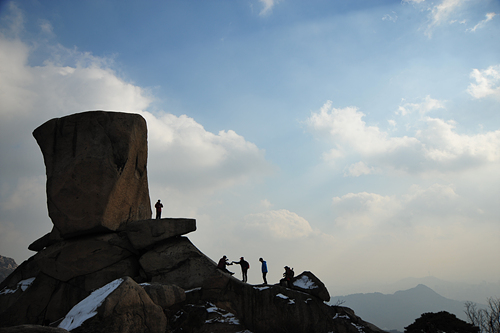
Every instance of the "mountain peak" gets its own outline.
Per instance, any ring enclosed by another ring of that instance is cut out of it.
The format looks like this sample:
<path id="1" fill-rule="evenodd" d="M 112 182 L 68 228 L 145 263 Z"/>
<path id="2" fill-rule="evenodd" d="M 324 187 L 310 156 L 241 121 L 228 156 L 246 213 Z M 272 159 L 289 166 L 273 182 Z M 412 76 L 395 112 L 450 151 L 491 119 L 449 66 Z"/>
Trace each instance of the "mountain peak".
<path id="1" fill-rule="evenodd" d="M 423 284 L 419 284 L 415 287 L 407 290 L 398 291 L 394 293 L 394 297 L 399 298 L 403 297 L 406 298 L 410 298 L 416 300 L 421 300 L 425 299 L 427 300 L 431 299 L 435 301 L 439 301 L 446 300 L 446 298 L 438 294 L 434 290 Z"/>
<path id="2" fill-rule="evenodd" d="M 381 328 L 386 330 L 395 329 L 401 332 L 404 331 L 404 327 L 410 324 L 423 313 L 445 311 L 449 312 L 464 320 L 464 306 L 462 302 L 453 300 L 443 297 L 425 284 L 419 284 L 414 287 L 406 290 L 400 290 L 392 294 L 382 294 L 378 293 L 349 295 L 340 297 L 332 297 L 331 303 L 342 299 L 347 306 L 353 309 L 359 316 Z"/>

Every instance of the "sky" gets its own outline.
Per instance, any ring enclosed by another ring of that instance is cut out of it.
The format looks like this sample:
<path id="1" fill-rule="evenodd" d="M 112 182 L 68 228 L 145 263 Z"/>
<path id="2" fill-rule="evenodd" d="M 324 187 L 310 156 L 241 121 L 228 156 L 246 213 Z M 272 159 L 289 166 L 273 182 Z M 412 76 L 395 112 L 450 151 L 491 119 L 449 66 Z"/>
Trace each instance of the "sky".
<path id="1" fill-rule="evenodd" d="M 47 213 L 43 157 L 31 133 L 47 120 L 89 110 L 123 111 L 141 114 L 148 123 L 148 180 L 152 205 L 160 198 L 164 205 L 163 217 L 196 218 L 198 230 L 187 237 L 215 262 L 224 255 L 235 262 L 242 256 L 250 262 L 249 283 L 261 283 L 259 257 L 268 261 L 268 282 L 279 281 L 287 264 L 297 272 L 311 271 L 323 281 L 332 295 L 377 291 L 371 287 L 407 278 L 434 277 L 455 282 L 500 284 L 500 239 L 500 2 L 496 0 L 406 0 L 298 1 L 294 0 L 134 1 L 127 0 L 51 1 L 0 1 L 0 254 L 22 262 L 34 254 L 26 247 L 53 228 Z M 231 267 L 240 276 L 238 265 Z"/>

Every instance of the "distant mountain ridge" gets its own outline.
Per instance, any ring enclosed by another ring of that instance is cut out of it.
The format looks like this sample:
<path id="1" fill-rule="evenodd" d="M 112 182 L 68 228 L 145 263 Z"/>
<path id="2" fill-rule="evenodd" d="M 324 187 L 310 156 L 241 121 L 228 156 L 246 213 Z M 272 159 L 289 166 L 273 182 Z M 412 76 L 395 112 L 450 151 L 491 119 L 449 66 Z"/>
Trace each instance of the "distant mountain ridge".
<path id="1" fill-rule="evenodd" d="M 484 281 L 480 283 L 475 283 L 455 282 L 443 280 L 432 276 L 426 276 L 428 277 L 416 278 L 409 277 L 396 282 L 374 290 L 377 290 L 389 294 L 399 290 L 404 290 L 409 289 L 419 284 L 422 284 L 430 288 L 439 294 L 447 298 L 462 301 L 470 301 L 478 303 L 486 303 L 489 297 L 500 297 L 500 280 L 495 283 Z"/>
<path id="2" fill-rule="evenodd" d="M 0 255 L 0 282 L 2 281 L 16 269 L 18 265 L 16 263 L 12 258 L 5 257 Z"/>
<path id="3" fill-rule="evenodd" d="M 405 327 L 411 324 L 424 313 L 433 312 L 446 311 L 455 315 L 460 319 L 466 320 L 465 314 L 464 302 L 449 299 L 440 295 L 430 288 L 422 284 L 420 284 L 415 287 L 407 290 L 398 291 L 393 294 L 372 293 L 362 294 L 353 294 L 345 296 L 338 296 L 332 297 L 330 303 L 345 302 L 341 305 L 349 307 L 354 310 L 357 315 L 385 330 L 397 330 L 403 332 Z"/>

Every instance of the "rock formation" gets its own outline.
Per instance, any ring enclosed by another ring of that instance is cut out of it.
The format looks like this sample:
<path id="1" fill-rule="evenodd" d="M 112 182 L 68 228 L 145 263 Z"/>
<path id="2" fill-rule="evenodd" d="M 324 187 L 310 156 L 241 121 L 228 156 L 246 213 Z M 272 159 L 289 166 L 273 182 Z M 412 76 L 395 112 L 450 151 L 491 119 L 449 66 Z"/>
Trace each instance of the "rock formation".
<path id="1" fill-rule="evenodd" d="M 166 318 L 161 307 L 153 302 L 144 289 L 129 277 L 116 280 L 117 287 L 112 289 L 110 293 L 92 310 L 97 314 L 87 313 L 89 306 L 85 302 L 81 302 L 70 311 L 60 325 L 62 327 L 76 333 L 81 332 L 103 333 L 114 332 L 152 332 L 161 333 L 165 332 L 166 324 Z M 84 325 L 81 324 L 80 316 L 85 313 L 89 318 L 84 321 Z M 96 297 L 103 296 L 98 294 Z"/>
<path id="2" fill-rule="evenodd" d="M 379 329 L 356 316 L 351 309 L 326 304 L 330 297 L 323 283 L 310 272 L 303 272 L 293 280 L 293 290 L 277 285 L 251 285 L 240 281 L 216 268 L 216 263 L 201 252 L 185 235 L 196 230 L 196 221 L 192 219 L 149 219 L 151 214 L 146 174 L 146 136 L 144 119 L 137 115 L 100 111 L 83 113 L 49 121 L 37 129 L 34 134 L 42 149 L 47 170 L 47 195 L 49 214 L 55 224 L 52 231 L 30 245 L 37 253 L 22 264 L 0 284 L 0 331 L 14 332 L 21 327 L 37 332 L 49 332 L 42 325 L 65 328 L 73 332 L 263 332 L 296 332 L 381 333 Z"/>
<path id="3" fill-rule="evenodd" d="M 151 215 L 146 166 L 147 162 L 147 131 L 146 122 L 140 115 L 116 112 L 95 111 L 80 113 L 50 120 L 34 130 L 33 134 L 42 151 L 46 168 L 47 181 L 46 190 L 49 215 L 62 237 L 66 238 L 96 231 L 116 230 L 122 222 L 150 219 Z"/>
<path id="4" fill-rule="evenodd" d="M 296 290 L 299 290 L 309 294 L 313 295 L 326 302 L 330 301 L 330 296 L 328 291 L 324 284 L 311 272 L 305 271 L 299 275 L 294 278 L 292 284 Z"/>
<path id="5" fill-rule="evenodd" d="M 2 256 L 0 256 L 0 282 L 1 282 L 14 271 L 17 267 L 18 266 L 14 260 L 14 259 Z"/>

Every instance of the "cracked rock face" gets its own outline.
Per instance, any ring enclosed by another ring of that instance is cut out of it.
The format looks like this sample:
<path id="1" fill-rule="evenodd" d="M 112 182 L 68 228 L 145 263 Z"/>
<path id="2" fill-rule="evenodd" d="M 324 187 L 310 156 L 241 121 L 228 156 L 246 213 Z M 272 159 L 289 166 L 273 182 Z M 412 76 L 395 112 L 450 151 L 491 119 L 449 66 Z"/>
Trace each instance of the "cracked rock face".
<path id="1" fill-rule="evenodd" d="M 50 120 L 34 130 L 33 135 L 42 151 L 46 168 L 47 182 L 46 187 L 49 216 L 63 238 L 67 238 L 90 233 L 109 230 L 114 231 L 123 223 L 130 221 L 143 220 L 151 218 L 151 211 L 147 175 L 147 129 L 145 120 L 140 115 L 120 112 L 88 111 Z"/>

